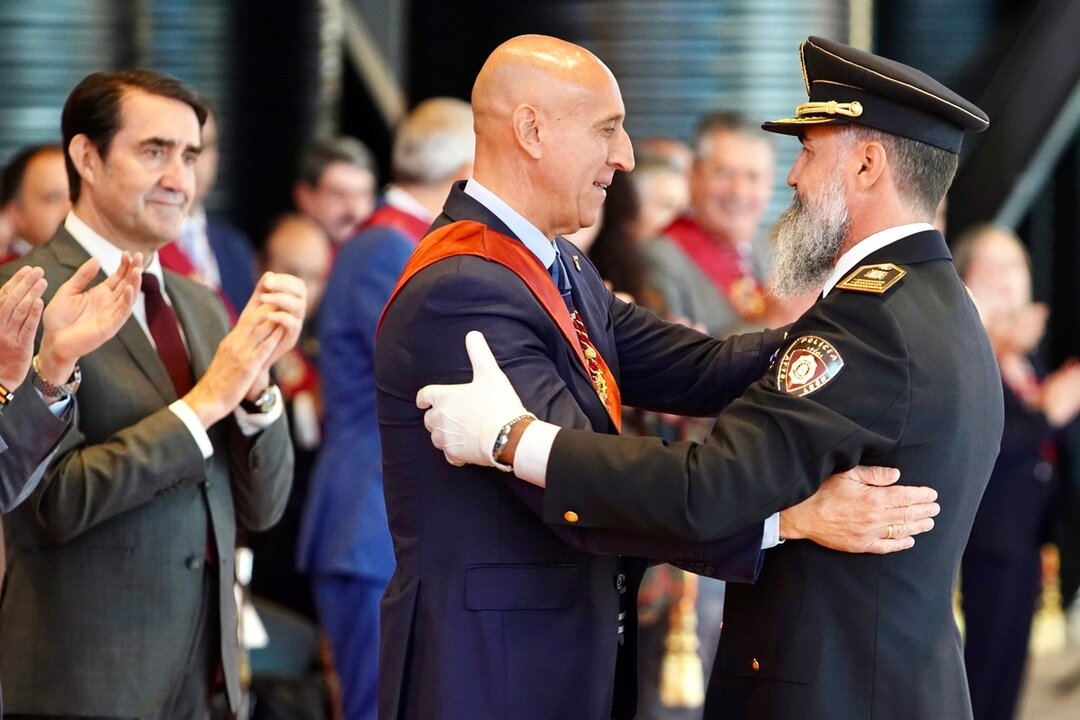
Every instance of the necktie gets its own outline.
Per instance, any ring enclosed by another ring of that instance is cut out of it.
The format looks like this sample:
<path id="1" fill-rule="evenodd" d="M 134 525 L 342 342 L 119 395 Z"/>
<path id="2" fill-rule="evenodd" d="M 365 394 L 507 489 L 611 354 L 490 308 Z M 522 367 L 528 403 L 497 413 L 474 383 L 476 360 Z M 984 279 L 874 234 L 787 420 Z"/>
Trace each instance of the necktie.
<path id="1" fill-rule="evenodd" d="M 143 273 L 142 290 L 144 294 L 147 324 L 156 345 L 156 349 L 172 382 L 178 397 L 183 397 L 193 386 L 193 371 L 180 332 L 177 317 L 162 295 L 160 285 L 156 276 L 150 273 Z"/>
<path id="2" fill-rule="evenodd" d="M 606 381 L 597 360 L 598 354 L 589 337 L 581 315 L 574 306 L 568 272 L 563 264 L 561 254 L 557 253 L 556 258 L 549 270 L 570 314 L 573 325 L 595 389 L 600 398 L 606 406 L 608 389 Z M 617 565 L 615 584 L 618 595 L 618 613 L 617 620 L 618 644 L 622 645 L 625 637 L 624 632 L 628 601 L 626 575 L 621 558 Z"/>

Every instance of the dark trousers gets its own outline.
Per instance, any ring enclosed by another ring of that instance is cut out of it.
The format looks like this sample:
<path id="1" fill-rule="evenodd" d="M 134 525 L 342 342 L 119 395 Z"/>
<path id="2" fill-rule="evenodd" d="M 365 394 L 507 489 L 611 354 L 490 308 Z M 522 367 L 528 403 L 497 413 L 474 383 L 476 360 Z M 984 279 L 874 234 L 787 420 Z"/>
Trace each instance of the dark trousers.
<path id="1" fill-rule="evenodd" d="M 961 590 L 965 623 L 965 663 L 975 720 L 1011 720 L 1015 715 L 1028 654 L 1028 644 L 1033 616 L 1040 590 L 1040 567 L 1038 555 L 1034 553 L 1029 557 L 1003 557 L 969 552 L 964 555 L 961 571 Z"/>

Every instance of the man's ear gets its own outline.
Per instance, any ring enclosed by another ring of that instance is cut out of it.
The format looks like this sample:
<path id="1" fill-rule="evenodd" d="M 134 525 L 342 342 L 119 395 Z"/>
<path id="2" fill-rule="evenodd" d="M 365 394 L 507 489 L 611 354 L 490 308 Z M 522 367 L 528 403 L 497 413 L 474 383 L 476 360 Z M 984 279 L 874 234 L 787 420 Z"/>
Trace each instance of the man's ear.
<path id="1" fill-rule="evenodd" d="M 860 164 L 854 178 L 854 182 L 857 189 L 864 190 L 869 188 L 877 182 L 885 170 L 888 159 L 885 147 L 878 141 L 867 141 L 857 145 L 854 161 Z"/>
<path id="2" fill-rule="evenodd" d="M 306 182 L 301 181 L 294 184 L 292 195 L 294 203 L 297 209 L 303 213 L 308 214 L 308 208 L 310 204 L 311 189 Z"/>
<path id="3" fill-rule="evenodd" d="M 543 137 L 540 112 L 535 106 L 528 104 L 520 104 L 514 110 L 512 116 L 513 129 L 515 138 L 519 145 L 534 159 L 539 159 L 543 156 L 542 149 Z"/>
<path id="4" fill-rule="evenodd" d="M 97 173 L 101 171 L 102 160 L 96 146 L 85 134 L 77 134 L 70 142 L 68 148 L 68 154 L 83 183 L 92 184 Z"/>

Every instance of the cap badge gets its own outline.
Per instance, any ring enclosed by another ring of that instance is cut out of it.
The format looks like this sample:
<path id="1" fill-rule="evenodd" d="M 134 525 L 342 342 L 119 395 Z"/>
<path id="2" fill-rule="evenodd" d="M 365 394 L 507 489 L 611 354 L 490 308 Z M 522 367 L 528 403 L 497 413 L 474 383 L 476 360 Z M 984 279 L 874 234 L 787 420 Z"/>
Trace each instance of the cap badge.
<path id="1" fill-rule="evenodd" d="M 797 339 L 788 347 L 779 364 L 777 374 L 778 387 L 783 393 L 804 397 L 819 390 L 832 380 L 844 367 L 844 361 L 834 346 L 826 340 L 818 336 L 808 335 Z"/>
<path id="2" fill-rule="evenodd" d="M 839 289 L 850 291 L 874 294 L 881 294 L 897 283 L 906 275 L 907 271 L 891 263 L 865 265 L 858 268 L 835 286 Z"/>

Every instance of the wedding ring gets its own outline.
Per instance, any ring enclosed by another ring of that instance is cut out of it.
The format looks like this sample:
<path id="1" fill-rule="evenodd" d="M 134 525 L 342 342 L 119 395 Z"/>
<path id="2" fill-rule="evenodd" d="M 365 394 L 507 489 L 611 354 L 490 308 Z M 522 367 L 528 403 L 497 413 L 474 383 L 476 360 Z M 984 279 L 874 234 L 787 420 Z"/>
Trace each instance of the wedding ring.
<path id="1" fill-rule="evenodd" d="M 895 527 L 891 524 L 887 526 L 887 532 L 886 539 L 894 539 L 895 535 Z"/>

